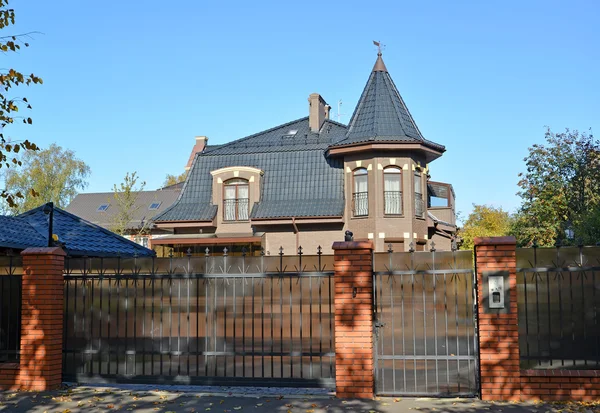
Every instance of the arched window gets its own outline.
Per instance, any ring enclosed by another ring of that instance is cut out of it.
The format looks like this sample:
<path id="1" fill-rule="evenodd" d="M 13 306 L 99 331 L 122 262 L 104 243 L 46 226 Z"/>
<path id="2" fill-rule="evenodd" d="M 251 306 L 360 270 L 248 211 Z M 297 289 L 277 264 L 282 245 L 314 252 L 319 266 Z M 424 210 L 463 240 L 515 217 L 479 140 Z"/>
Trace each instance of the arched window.
<path id="1" fill-rule="evenodd" d="M 247 180 L 237 178 L 228 180 L 224 184 L 223 209 L 224 213 L 223 217 L 224 221 L 245 221 L 249 219 L 249 188 Z"/>
<path id="2" fill-rule="evenodd" d="M 402 194 L 402 173 L 400 168 L 396 167 L 388 167 L 384 169 L 384 213 L 387 215 L 403 215 Z"/>
<path id="3" fill-rule="evenodd" d="M 354 171 L 353 176 L 353 185 L 354 189 L 353 196 L 353 216 L 368 216 L 368 173 L 366 168 L 359 168 Z"/>
<path id="4" fill-rule="evenodd" d="M 419 218 L 425 218 L 425 208 L 423 196 L 422 175 L 421 170 L 416 170 L 414 173 L 414 189 L 415 211 L 415 216 Z"/>

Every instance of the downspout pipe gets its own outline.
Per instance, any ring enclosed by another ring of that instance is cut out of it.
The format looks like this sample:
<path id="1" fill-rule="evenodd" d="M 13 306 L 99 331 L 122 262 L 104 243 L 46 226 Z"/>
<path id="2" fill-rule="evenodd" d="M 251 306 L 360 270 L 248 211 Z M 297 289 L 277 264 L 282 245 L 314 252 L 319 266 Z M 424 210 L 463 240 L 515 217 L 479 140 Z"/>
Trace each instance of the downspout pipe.
<path id="1" fill-rule="evenodd" d="M 296 235 L 296 252 L 297 252 L 300 246 L 299 243 L 299 230 L 296 224 L 296 218 L 294 217 L 292 217 L 292 225 L 294 229 L 294 231 Z"/>

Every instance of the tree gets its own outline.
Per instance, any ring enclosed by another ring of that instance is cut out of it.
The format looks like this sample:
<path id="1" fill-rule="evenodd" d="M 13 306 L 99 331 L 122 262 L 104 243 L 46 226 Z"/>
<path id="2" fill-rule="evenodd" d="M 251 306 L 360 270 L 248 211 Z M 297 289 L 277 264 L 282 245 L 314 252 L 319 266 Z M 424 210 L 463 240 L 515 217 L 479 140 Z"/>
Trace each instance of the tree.
<path id="1" fill-rule="evenodd" d="M 5 182 L 7 190 L 11 193 L 22 193 L 24 197 L 14 198 L 11 210 L 15 213 L 20 213 L 39 206 L 50 201 L 54 202 L 55 206 L 62 208 L 66 207 L 79 191 L 84 189 L 87 185 L 86 179 L 90 173 L 90 168 L 83 161 L 76 158 L 74 151 L 64 149 L 53 143 L 48 149 L 37 151 L 26 151 L 19 159 L 20 168 L 11 168 L 7 170 Z M 28 192 L 28 188 L 32 189 L 36 193 Z"/>
<path id="2" fill-rule="evenodd" d="M 548 128 L 545 135 L 546 144 L 530 146 L 528 155 L 524 160 L 526 164 L 526 172 L 519 174 L 520 180 L 518 184 L 521 189 L 517 194 L 523 199 L 515 221 L 514 232 L 519 245 L 531 245 L 534 240 L 541 246 L 553 245 L 556 241 L 564 238 L 566 229 L 580 227 L 592 211 L 597 209 L 600 199 L 600 143 L 590 134 L 567 130 L 563 133 L 554 133 Z"/>
<path id="3" fill-rule="evenodd" d="M 163 187 L 165 187 L 177 184 L 185 181 L 187 177 L 187 171 L 186 171 L 181 174 L 177 176 L 178 175 L 175 175 L 167 174 L 165 180 L 163 184 Z"/>
<path id="4" fill-rule="evenodd" d="M 33 74 L 25 75 L 14 69 L 0 69 L 0 168 L 8 168 L 22 165 L 18 153 L 33 151 L 40 149 L 28 140 L 9 140 L 5 133 L 6 127 L 18 121 L 28 124 L 32 124 L 32 119 L 25 115 L 16 115 L 21 111 L 32 108 L 26 97 L 15 97 L 7 95 L 11 89 L 21 85 L 42 84 L 43 80 Z M 0 51 L 7 53 L 20 51 L 22 47 L 30 46 L 25 40 L 31 37 L 32 32 L 23 34 L 4 36 L 0 37 Z M 0 188 L 0 198 L 4 199 L 10 207 L 17 207 L 16 201 L 37 195 L 35 189 L 27 185 L 17 190 L 12 190 L 8 188 Z M 15 23 L 15 11 L 8 6 L 10 0 L 0 0 L 0 30 L 5 29 Z"/>
<path id="5" fill-rule="evenodd" d="M 132 173 L 127 172 L 124 181 L 119 186 L 113 185 L 115 205 L 117 212 L 113 219 L 111 226 L 112 231 L 120 235 L 124 235 L 133 231 L 137 236 L 147 232 L 148 228 L 149 222 L 143 222 L 137 227 L 133 227 L 132 222 L 136 213 L 142 205 L 138 205 L 138 200 L 141 192 L 144 190 L 146 183 L 142 182 L 138 183 L 137 171 Z"/>
<path id="6" fill-rule="evenodd" d="M 462 228 L 460 228 L 457 235 L 461 240 L 461 249 L 473 249 L 474 245 L 474 238 L 479 237 L 504 236 L 508 235 L 511 229 L 512 220 L 511 215 L 500 207 L 496 207 L 485 205 L 477 205 L 473 204 L 473 210 L 469 215 Z"/>

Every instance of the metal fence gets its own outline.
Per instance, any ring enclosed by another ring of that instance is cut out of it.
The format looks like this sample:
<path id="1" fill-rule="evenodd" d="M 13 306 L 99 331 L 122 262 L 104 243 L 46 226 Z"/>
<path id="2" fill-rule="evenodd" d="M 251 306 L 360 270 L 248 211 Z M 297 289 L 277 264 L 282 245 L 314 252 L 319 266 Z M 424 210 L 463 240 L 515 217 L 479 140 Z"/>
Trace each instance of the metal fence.
<path id="1" fill-rule="evenodd" d="M 279 256 L 228 256 L 226 249 L 222 256 L 171 258 L 93 259 L 67 259 L 65 271 L 64 379 L 68 381 L 89 382 L 100 380 L 230 385 L 236 384 L 333 387 L 335 375 L 333 287 L 333 256 L 322 255 L 320 247 L 316 256 L 306 256 L 300 248 L 298 256 L 286 256 L 281 249 Z"/>
<path id="2" fill-rule="evenodd" d="M 15 362 L 19 361 L 20 343 L 21 315 L 22 260 L 20 256 L 6 255 L 8 256 L 0 256 L 0 362 Z"/>
<path id="3" fill-rule="evenodd" d="M 388 253 L 375 253 L 374 258 L 375 327 L 375 374 L 376 390 L 378 394 L 387 395 L 467 396 L 476 395 L 478 390 L 477 363 L 476 312 L 474 299 L 473 251 L 436 251 L 432 241 L 430 252 L 415 252 L 412 244 L 409 252 L 393 252 L 390 244 Z"/>
<path id="4" fill-rule="evenodd" d="M 598 312 L 600 305 L 600 247 L 562 247 L 553 248 L 529 248 L 517 249 L 516 256 L 517 262 L 518 310 L 521 368 L 582 369 L 597 369 L 600 365 L 600 330 Z"/>

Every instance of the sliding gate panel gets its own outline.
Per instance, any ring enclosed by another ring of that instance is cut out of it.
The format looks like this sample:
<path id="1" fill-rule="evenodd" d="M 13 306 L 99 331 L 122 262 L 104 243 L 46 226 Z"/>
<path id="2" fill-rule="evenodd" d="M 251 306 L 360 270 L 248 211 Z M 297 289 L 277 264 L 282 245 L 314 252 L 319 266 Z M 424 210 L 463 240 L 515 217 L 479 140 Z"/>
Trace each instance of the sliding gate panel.
<path id="1" fill-rule="evenodd" d="M 134 263 L 123 260 L 113 262 L 84 259 L 70 259 L 65 277 L 65 336 L 63 355 L 63 376 L 65 380 L 83 383 L 102 382 L 165 383 L 323 387 L 333 387 L 335 374 L 333 290 L 333 256 L 267 257 L 221 257 L 157 258 L 153 261 L 139 259 Z"/>
<path id="2" fill-rule="evenodd" d="M 375 341 L 375 372 L 376 392 L 381 395 L 466 396 L 473 396 L 478 393 L 477 366 L 476 311 L 474 305 L 474 282 L 473 261 L 472 251 L 455 251 L 439 252 L 426 252 L 375 253 L 374 267 L 375 323 L 374 327 Z"/>

